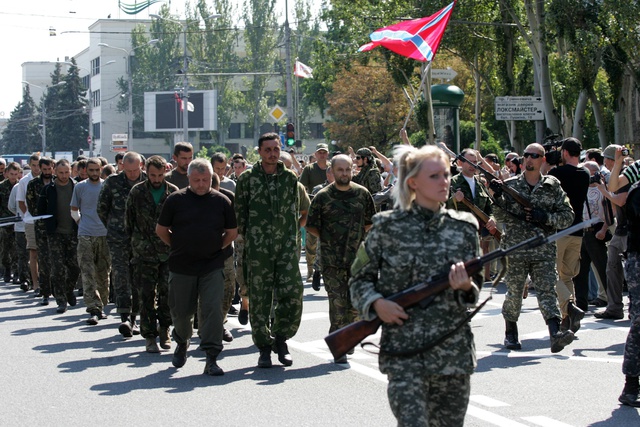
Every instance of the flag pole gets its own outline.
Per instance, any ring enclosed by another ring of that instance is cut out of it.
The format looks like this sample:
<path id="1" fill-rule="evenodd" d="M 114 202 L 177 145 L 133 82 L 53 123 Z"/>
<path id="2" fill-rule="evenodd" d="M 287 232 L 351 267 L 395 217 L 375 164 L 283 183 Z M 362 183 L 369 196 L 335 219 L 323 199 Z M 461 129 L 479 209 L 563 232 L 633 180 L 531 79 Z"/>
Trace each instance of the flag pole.
<path id="1" fill-rule="evenodd" d="M 433 111 L 431 105 L 430 89 L 427 93 L 425 90 L 425 101 L 428 102 L 429 108 L 428 119 L 429 133 L 427 138 L 430 144 L 434 144 L 433 135 L 435 134 L 434 130 L 434 126 Z M 417 92 L 416 93 L 418 98 L 420 93 L 425 86 L 426 81 L 433 61 L 429 61 L 423 69 L 422 74 L 421 82 Z M 410 108 L 403 125 L 402 129 L 405 129 L 418 101 L 417 97 L 416 100 L 412 102 L 410 100 Z"/>

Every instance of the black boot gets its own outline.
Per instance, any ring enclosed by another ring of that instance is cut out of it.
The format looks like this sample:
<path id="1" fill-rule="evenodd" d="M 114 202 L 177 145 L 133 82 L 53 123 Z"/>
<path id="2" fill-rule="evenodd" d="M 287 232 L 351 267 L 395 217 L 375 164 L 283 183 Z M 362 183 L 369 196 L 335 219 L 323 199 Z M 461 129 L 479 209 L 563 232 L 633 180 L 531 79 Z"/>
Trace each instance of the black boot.
<path id="1" fill-rule="evenodd" d="M 518 339 L 518 334 L 517 323 L 505 320 L 505 337 L 504 344 L 506 349 L 513 350 L 521 350 L 521 344 Z"/>
<path id="2" fill-rule="evenodd" d="M 286 338 L 280 336 L 276 336 L 274 344 L 274 352 L 278 354 L 278 361 L 285 366 L 291 366 L 293 362 L 286 343 Z"/>
<path id="3" fill-rule="evenodd" d="M 217 355 L 212 355 L 214 354 L 207 353 L 205 366 L 204 370 L 204 374 L 212 376 L 220 376 L 224 375 L 224 371 L 217 365 Z"/>
<path id="4" fill-rule="evenodd" d="M 558 353 L 573 341 L 574 335 L 572 331 L 560 331 L 560 319 L 558 318 L 547 319 L 548 330 L 549 329 L 551 349 L 551 353 Z"/>
<path id="5" fill-rule="evenodd" d="M 7 283 L 11 283 L 12 278 L 11 271 L 10 267 L 6 267 L 4 273 L 4 282 Z"/>
<path id="6" fill-rule="evenodd" d="M 636 376 L 626 376 L 626 380 L 624 388 L 622 394 L 618 397 L 619 402 L 625 405 L 636 407 L 640 407 L 640 396 L 639 391 L 640 387 L 639 382 L 639 378 Z"/>
<path id="7" fill-rule="evenodd" d="M 121 324 L 120 324 L 118 329 L 122 336 L 126 338 L 131 338 L 133 335 L 133 329 L 131 321 L 130 316 L 129 314 L 121 314 Z"/>
<path id="8" fill-rule="evenodd" d="M 570 325 L 570 330 L 575 333 L 579 330 L 581 326 L 580 322 L 584 317 L 585 314 L 584 311 L 577 307 L 574 303 L 570 301 L 567 308 Z"/>
<path id="9" fill-rule="evenodd" d="M 320 291 L 321 287 L 320 280 L 321 282 L 321 275 L 320 271 L 316 269 L 313 274 L 312 279 L 312 288 L 316 291 Z"/>
<path id="10" fill-rule="evenodd" d="M 272 368 L 271 353 L 272 349 L 269 345 L 269 347 L 263 347 L 258 350 L 260 350 L 260 354 L 258 363 L 258 367 L 261 368 Z"/>
<path id="11" fill-rule="evenodd" d="M 185 365 L 187 358 L 187 352 L 190 342 L 188 341 L 184 343 L 177 343 L 176 349 L 173 356 L 172 361 L 173 367 L 180 368 Z"/>

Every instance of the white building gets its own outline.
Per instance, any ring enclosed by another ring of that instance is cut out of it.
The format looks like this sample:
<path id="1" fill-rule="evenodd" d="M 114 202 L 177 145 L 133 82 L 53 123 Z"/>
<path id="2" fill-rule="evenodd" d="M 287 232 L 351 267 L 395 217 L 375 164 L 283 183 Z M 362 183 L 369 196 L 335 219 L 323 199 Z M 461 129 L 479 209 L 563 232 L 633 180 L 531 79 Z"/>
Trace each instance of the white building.
<path id="1" fill-rule="evenodd" d="M 134 27 L 140 25 L 150 26 L 152 20 L 134 19 L 100 19 L 90 26 L 90 42 L 88 47 L 74 56 L 87 89 L 91 91 L 91 118 L 93 139 L 95 143 L 95 155 L 101 154 L 112 162 L 116 153 L 111 150 L 112 134 L 128 134 L 129 120 L 127 112 L 118 112 L 117 106 L 122 96 L 116 81 L 121 77 L 127 78 L 127 54 L 131 49 L 131 32 Z M 42 96 L 42 91 L 33 85 L 44 87 L 51 84 L 50 75 L 55 67 L 55 62 L 27 62 L 22 65 L 23 80 L 29 82 L 32 97 L 37 104 Z M 239 152 L 241 146 L 254 147 L 253 135 L 248 135 L 246 130 L 248 126 L 245 115 L 238 113 L 232 121 L 231 126 L 225 130 L 225 144 L 230 151 Z M 146 156 L 160 154 L 170 158 L 170 148 L 164 139 L 136 138 L 128 142 L 128 149 L 136 151 Z M 318 142 L 324 142 L 323 131 L 323 118 L 318 114 L 311 119 L 312 138 L 304 141 L 305 152 L 312 153 Z M 274 91 L 281 86 L 281 76 L 268 82 L 267 91 Z M 198 136 L 189 138 L 196 151 L 211 141 L 201 141 Z M 69 57 L 62 61 L 63 72 L 67 71 Z M 244 57 L 243 44 L 239 42 L 238 54 Z M 242 78 L 238 77 L 233 79 L 241 90 Z M 178 141 L 183 135 L 180 131 Z"/>

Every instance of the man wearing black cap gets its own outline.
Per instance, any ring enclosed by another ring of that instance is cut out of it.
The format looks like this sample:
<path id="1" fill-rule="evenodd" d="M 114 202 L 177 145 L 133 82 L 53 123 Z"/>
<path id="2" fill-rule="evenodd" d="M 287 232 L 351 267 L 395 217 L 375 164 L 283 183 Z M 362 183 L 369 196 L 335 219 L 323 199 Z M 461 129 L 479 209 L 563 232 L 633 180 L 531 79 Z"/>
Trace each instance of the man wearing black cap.
<path id="1" fill-rule="evenodd" d="M 355 162 L 360 169 L 359 173 L 353 177 L 352 181 L 367 188 L 371 194 L 372 194 L 382 191 L 382 182 L 380 172 L 374 160 L 371 150 L 367 148 L 361 148 L 356 151 Z"/>
<path id="2" fill-rule="evenodd" d="M 584 312 L 588 307 L 587 298 L 576 300 L 575 289 L 573 279 L 579 273 L 580 263 L 580 253 L 582 242 L 583 230 L 557 240 L 557 254 L 556 259 L 559 279 L 556 285 L 556 290 L 565 328 L 571 328 L 574 333 L 580 328 L 580 321 L 584 316 Z M 589 186 L 590 174 L 585 168 L 578 167 L 580 154 L 582 149 L 581 143 L 578 139 L 570 137 L 565 139 L 561 147 L 561 165 L 549 171 L 549 175 L 556 177 L 560 182 L 569 199 L 574 215 L 573 225 L 582 221 L 584 204 Z"/>
<path id="3" fill-rule="evenodd" d="M 327 178 L 326 176 L 328 152 L 328 145 L 325 143 L 319 143 L 316 147 L 315 157 L 317 161 L 304 167 L 299 179 L 300 183 L 304 185 L 308 195 L 311 197 L 313 188 L 325 182 Z M 317 237 L 308 233 L 306 237 L 305 246 L 305 256 L 307 264 L 307 282 L 311 282 L 314 274 L 314 266 L 317 254 Z"/>

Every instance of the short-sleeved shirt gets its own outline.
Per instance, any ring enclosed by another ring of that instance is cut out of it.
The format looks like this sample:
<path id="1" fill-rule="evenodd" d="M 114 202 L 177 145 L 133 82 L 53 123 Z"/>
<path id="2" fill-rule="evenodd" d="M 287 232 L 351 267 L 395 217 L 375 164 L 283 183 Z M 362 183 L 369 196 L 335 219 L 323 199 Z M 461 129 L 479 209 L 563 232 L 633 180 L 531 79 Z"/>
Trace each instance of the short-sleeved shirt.
<path id="1" fill-rule="evenodd" d="M 307 226 L 315 228 L 319 231 L 321 247 L 321 266 L 348 269 L 352 264 L 359 246 L 365 235 L 365 226 L 372 224 L 372 217 L 375 213 L 375 206 L 372 196 L 366 188 L 352 182 L 349 189 L 345 191 L 341 191 L 336 188 L 335 184 L 331 184 L 317 193 L 312 202 L 307 219 Z"/>
<path id="2" fill-rule="evenodd" d="M 305 186 L 307 192 L 311 193 L 314 187 L 323 183 L 326 181 L 326 169 L 327 168 L 323 169 L 315 162 L 306 166 L 305 166 L 303 170 L 299 179 L 301 183 Z"/>
<path id="3" fill-rule="evenodd" d="M 211 189 L 207 194 L 200 196 L 186 188 L 173 193 L 166 199 L 157 224 L 171 229 L 171 249 L 169 257 L 169 268 L 171 272 L 193 276 L 199 276 L 224 267 L 225 254 L 222 248 L 223 235 L 226 229 L 233 229 L 237 227 L 235 213 L 230 200 L 218 191 Z"/>
<path id="4" fill-rule="evenodd" d="M 186 188 L 189 184 L 188 175 L 180 173 L 175 169 L 170 171 L 170 172 L 166 174 L 165 179 L 166 181 L 171 183 L 175 185 L 180 189 Z"/>
<path id="5" fill-rule="evenodd" d="M 74 189 L 71 201 L 71 206 L 77 207 L 82 215 L 78 227 L 78 236 L 102 237 L 107 235 L 107 230 L 97 214 L 97 207 L 100 192 L 104 181 L 100 179 L 99 183 L 93 183 L 87 179 L 77 184 Z"/>
<path id="6" fill-rule="evenodd" d="M 640 160 L 633 162 L 630 166 L 629 166 L 623 171 L 623 175 L 627 178 L 630 184 L 633 184 L 639 180 L 640 180 Z"/>
<path id="7" fill-rule="evenodd" d="M 25 202 L 26 204 L 26 192 L 28 183 L 33 179 L 33 177 L 32 172 L 30 172 L 24 176 L 20 180 L 18 184 L 18 188 L 17 192 L 16 197 L 17 202 Z"/>

